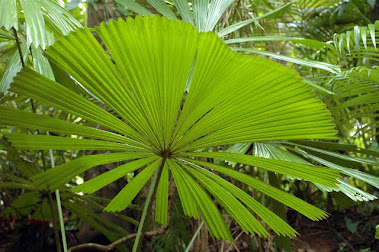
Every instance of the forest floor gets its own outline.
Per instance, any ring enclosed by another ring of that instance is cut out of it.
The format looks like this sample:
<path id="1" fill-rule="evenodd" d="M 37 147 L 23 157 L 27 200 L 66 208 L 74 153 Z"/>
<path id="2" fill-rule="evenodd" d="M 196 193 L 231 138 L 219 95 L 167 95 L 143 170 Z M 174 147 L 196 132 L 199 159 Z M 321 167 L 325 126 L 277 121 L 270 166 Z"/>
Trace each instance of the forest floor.
<path id="1" fill-rule="evenodd" d="M 341 252 L 345 251 L 374 252 L 379 251 L 379 240 L 375 240 L 375 226 L 379 224 L 379 212 L 375 211 L 368 215 L 356 212 L 354 207 L 344 213 L 338 212 L 332 213 L 330 217 L 321 221 L 315 222 L 299 215 L 295 222 L 290 224 L 300 233 L 300 236 L 290 240 L 294 251 L 299 252 Z"/>
<path id="2" fill-rule="evenodd" d="M 363 214 L 354 207 L 340 212 L 331 213 L 331 216 L 324 220 L 320 221 L 312 221 L 291 210 L 288 213 L 289 224 L 301 234 L 297 237 L 290 240 L 294 252 L 374 252 L 379 251 L 379 240 L 375 240 L 374 236 L 375 232 L 375 226 L 379 224 L 379 209 L 373 211 L 369 214 Z M 0 252 L 37 251 L 47 252 L 56 250 L 54 244 L 53 233 L 51 228 L 47 222 L 23 221 L 13 222 L 4 218 L 0 220 Z M 240 239 L 235 241 L 235 246 L 224 246 L 231 251 L 279 251 L 273 247 L 273 240 L 269 239 L 262 243 L 264 249 L 254 249 L 245 242 L 251 240 L 245 233 Z M 216 251 L 216 245 L 207 251 Z M 45 235 L 45 239 L 41 238 Z"/>

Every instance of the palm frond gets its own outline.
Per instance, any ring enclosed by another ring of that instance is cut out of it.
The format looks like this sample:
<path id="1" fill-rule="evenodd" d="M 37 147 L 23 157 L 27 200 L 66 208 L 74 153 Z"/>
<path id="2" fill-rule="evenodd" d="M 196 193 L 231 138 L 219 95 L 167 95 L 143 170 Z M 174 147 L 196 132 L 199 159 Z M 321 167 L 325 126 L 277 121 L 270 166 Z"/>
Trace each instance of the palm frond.
<path id="1" fill-rule="evenodd" d="M 23 17 L 25 21 L 25 36 L 20 38 L 21 42 L 21 52 L 16 51 L 9 62 L 7 68 L 4 72 L 0 82 L 0 93 L 6 93 L 14 77 L 22 68 L 20 58 L 21 53 L 26 64 L 28 60 L 29 48 L 32 44 L 31 50 L 33 58 L 33 65 L 35 70 L 48 77 L 53 80 L 52 68 L 42 54 L 41 50 L 45 50 L 45 48 L 53 44 L 55 40 L 55 35 L 64 36 L 82 26 L 66 9 L 61 6 L 54 0 L 7 0 L 2 2 L 0 9 L 0 26 L 8 30 L 14 29 L 14 35 L 17 35 L 16 30 L 20 30 L 19 17 Z"/>
<path id="2" fill-rule="evenodd" d="M 354 138 L 367 134 L 370 136 L 375 136 L 376 120 L 379 108 L 378 91 L 378 81 L 379 73 L 378 68 L 356 67 L 321 81 L 320 85 L 332 91 L 335 95 L 325 97 L 324 99 L 331 111 L 339 130 L 342 135 L 350 137 L 353 128 L 355 132 Z"/>
<path id="3" fill-rule="evenodd" d="M 9 88 L 9 86 L 12 82 L 17 73 L 22 69 L 22 65 L 20 56 L 19 51 L 16 50 L 13 54 L 8 63 L 3 73 L 2 77 L 0 81 L 0 93 L 6 93 Z M 28 47 L 26 43 L 21 43 L 20 47 L 23 57 L 24 62 L 27 60 L 29 53 Z"/>
<path id="4" fill-rule="evenodd" d="M 367 183 L 377 187 L 379 186 L 379 180 L 375 177 L 357 170 L 341 166 L 337 164 L 336 160 L 327 161 L 324 154 L 329 155 L 332 157 L 340 157 L 343 159 L 354 162 L 359 163 L 361 159 L 328 151 L 318 148 L 299 144 L 303 142 L 310 145 L 320 143 L 311 141 L 301 141 L 295 144 L 296 148 L 305 147 L 301 151 L 284 145 L 257 143 L 254 144 L 254 155 L 269 158 L 303 164 L 313 165 L 311 161 L 319 163 L 331 169 L 339 170 L 343 173 L 353 178 L 361 179 Z M 342 179 L 337 179 L 338 182 L 336 186 L 332 187 L 315 182 L 314 184 L 323 191 L 329 192 L 334 191 L 340 191 L 350 198 L 355 201 L 367 201 L 377 199 L 374 195 L 369 194 L 350 184 Z M 363 160 L 367 162 L 378 165 L 379 163 L 372 160 Z M 322 142 L 322 146 L 328 146 L 329 144 L 333 145 L 334 143 Z M 307 150 L 313 153 L 319 153 L 319 156 L 307 153 Z M 288 150 L 301 155 L 300 157 L 291 153 Z M 301 158 L 302 155 L 305 159 Z M 339 148 L 339 144 L 336 144 Z M 357 150 L 354 147 L 353 150 Z"/>
<path id="5" fill-rule="evenodd" d="M 333 39 L 333 44 L 340 57 L 343 59 L 357 59 L 361 61 L 365 59 L 368 60 L 379 61 L 379 54 L 377 50 L 377 42 L 379 39 L 378 35 L 379 27 L 379 21 L 377 21 L 373 24 L 370 24 L 366 26 L 354 26 L 354 29 L 341 33 L 334 34 Z"/>
<path id="6" fill-rule="evenodd" d="M 339 175 L 337 170 L 291 163 L 228 153 L 196 152 L 203 148 L 256 141 L 310 139 L 314 138 L 335 139 L 335 131 L 329 112 L 295 72 L 267 59 L 250 57 L 233 52 L 216 34 L 199 32 L 190 24 L 173 19 L 146 16 L 102 24 L 96 30 L 110 54 L 105 53 L 102 47 L 87 29 L 78 30 L 57 42 L 47 50 L 46 57 L 54 64 L 72 76 L 95 103 L 59 83 L 26 68 L 17 75 L 11 91 L 51 105 L 101 126 L 101 130 L 44 116 L 29 115 L 18 111 L 14 121 L 9 117 L 13 110 L 1 108 L 4 113 L 0 118 L 0 123 L 26 127 L 28 118 L 32 127 L 68 135 L 53 136 L 22 134 L 6 134 L 19 149 L 90 149 L 117 150 L 118 152 L 84 156 L 34 176 L 33 180 L 51 190 L 59 188 L 79 174 L 97 165 L 123 161 L 132 161 L 72 190 L 91 192 L 129 172 L 140 169 L 138 174 L 106 207 L 107 212 L 124 210 L 154 174 L 159 174 L 157 220 L 162 223 L 166 221 L 168 181 L 171 171 L 186 215 L 197 218 L 200 213 L 211 234 L 217 238 L 233 240 L 222 216 L 208 192 L 242 227 L 246 232 L 266 235 L 266 231 L 253 219 L 245 204 L 263 218 L 278 234 L 295 235 L 295 231 L 288 226 L 275 225 L 279 218 L 239 190 L 220 178 L 204 172 L 199 165 L 224 173 L 295 209 L 313 220 L 321 219 L 327 216 L 325 212 L 287 193 L 237 171 L 191 158 L 203 156 L 223 159 L 255 165 L 262 168 L 296 176 L 333 187 Z M 111 113 L 101 107 L 111 107 Z"/>
<path id="7" fill-rule="evenodd" d="M 17 31 L 18 27 L 17 8 L 17 5 L 16 0 L 3 0 L 0 9 L 0 28 L 3 27 L 7 30 L 10 30 L 13 26 Z"/>

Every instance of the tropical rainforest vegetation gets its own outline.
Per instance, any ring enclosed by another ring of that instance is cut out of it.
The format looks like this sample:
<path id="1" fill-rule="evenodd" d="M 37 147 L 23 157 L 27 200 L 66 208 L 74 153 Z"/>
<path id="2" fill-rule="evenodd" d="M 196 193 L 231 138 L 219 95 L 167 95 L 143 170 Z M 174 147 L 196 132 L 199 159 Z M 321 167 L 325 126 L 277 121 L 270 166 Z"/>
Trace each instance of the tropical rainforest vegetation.
<path id="1" fill-rule="evenodd" d="M 298 0 L 292 1 L 246 0 L 1 0 L 0 13 L 0 251 L 338 251 L 377 251 L 379 235 L 379 211 L 377 202 L 379 183 L 379 54 L 377 46 L 379 38 L 379 2 L 372 0 Z"/>

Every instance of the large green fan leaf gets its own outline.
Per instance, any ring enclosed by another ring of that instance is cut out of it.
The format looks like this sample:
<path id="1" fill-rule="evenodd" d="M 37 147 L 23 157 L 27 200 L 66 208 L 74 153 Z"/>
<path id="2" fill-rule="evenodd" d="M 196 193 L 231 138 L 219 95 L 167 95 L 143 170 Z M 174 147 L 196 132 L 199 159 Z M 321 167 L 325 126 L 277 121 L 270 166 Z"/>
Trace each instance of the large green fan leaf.
<path id="1" fill-rule="evenodd" d="M 54 81 L 26 68 L 16 77 L 11 90 L 100 125 L 101 130 L 40 115 L 32 115 L 22 112 L 15 112 L 13 121 L 10 115 L 15 111 L 1 107 L 0 123 L 49 131 L 63 134 L 59 136 L 8 134 L 8 138 L 20 149 L 92 149 L 115 150 L 119 152 L 84 156 L 33 177 L 35 181 L 53 190 L 63 185 L 79 174 L 94 166 L 119 161 L 132 161 L 72 189 L 76 191 L 92 192 L 130 172 L 140 169 L 138 174 L 111 202 L 104 210 L 119 211 L 125 209 L 142 188 L 154 174 L 160 174 L 157 192 L 156 209 L 156 220 L 164 224 L 167 220 L 167 197 L 169 178 L 172 173 L 185 214 L 194 218 L 200 213 L 212 235 L 217 238 L 233 240 L 224 221 L 214 202 L 218 202 L 242 227 L 246 232 L 261 234 L 267 233 L 258 222 L 251 217 L 250 210 L 254 211 L 276 232 L 283 235 L 296 235 L 295 231 L 287 225 L 282 225 L 280 218 L 245 193 L 228 182 L 199 166 L 203 166 L 235 178 L 293 208 L 315 221 L 326 216 L 325 212 L 289 194 L 242 173 L 206 162 L 202 162 L 192 157 L 211 157 L 250 164 L 269 170 L 295 176 L 330 186 L 334 186 L 339 175 L 336 170 L 261 158 L 254 158 L 228 153 L 195 152 L 200 148 L 258 141 L 308 139 L 314 138 L 335 139 L 335 132 L 329 112 L 295 72 L 269 60 L 241 55 L 233 51 L 214 33 L 202 33 L 190 24 L 173 19 L 147 16 L 101 24 L 96 30 L 108 52 L 108 54 L 88 30 L 82 28 L 60 40 L 47 50 L 46 57 L 78 82 L 86 96 L 82 96 Z M 199 1 L 194 6 L 197 13 L 210 10 Z M 215 18 L 226 6 L 211 6 Z"/>

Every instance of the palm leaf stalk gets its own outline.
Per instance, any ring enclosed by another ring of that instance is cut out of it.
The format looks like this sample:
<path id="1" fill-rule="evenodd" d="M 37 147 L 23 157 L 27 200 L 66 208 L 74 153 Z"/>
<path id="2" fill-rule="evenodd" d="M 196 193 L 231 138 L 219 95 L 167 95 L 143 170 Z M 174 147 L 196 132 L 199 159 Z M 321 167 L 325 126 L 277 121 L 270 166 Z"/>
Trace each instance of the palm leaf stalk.
<path id="1" fill-rule="evenodd" d="M 200 213 L 211 235 L 218 239 L 234 240 L 225 222 L 214 200 L 247 232 L 267 236 L 268 232 L 250 211 L 255 213 L 271 227 L 275 233 L 286 236 L 297 235 L 296 231 L 279 217 L 246 193 L 214 172 L 236 179 L 294 209 L 313 220 L 318 220 L 327 217 L 326 212 L 294 196 L 252 177 L 224 166 L 214 164 L 205 160 L 214 159 L 229 160 L 333 187 L 340 175 L 339 170 L 225 152 L 209 152 L 213 147 L 259 141 L 309 139 L 335 139 L 336 132 L 329 113 L 322 103 L 295 72 L 270 60 L 242 55 L 230 49 L 216 34 L 209 32 L 200 32 L 189 23 L 163 17 L 147 16 L 101 24 L 96 30 L 108 51 L 107 54 L 88 29 L 79 29 L 57 42 L 47 50 L 46 57 L 76 80 L 91 99 L 81 96 L 68 88 L 27 68 L 23 69 L 16 77 L 11 87 L 12 92 L 34 99 L 82 118 L 93 124 L 99 124 L 100 129 L 64 121 L 59 119 L 1 107 L 0 124 L 38 129 L 53 132 L 56 136 L 10 133 L 5 136 L 20 150 L 48 149 L 103 150 L 107 153 L 84 156 L 32 177 L 35 182 L 52 191 L 61 187 L 81 173 L 97 165 L 121 161 L 130 161 L 116 168 L 71 189 L 75 192 L 91 193 L 124 176 L 139 169 L 138 175 L 122 189 L 103 210 L 112 212 L 124 210 L 154 174 L 158 174 L 155 202 L 155 221 L 167 226 L 168 183 L 170 176 L 174 179 L 185 215 L 198 219 Z M 112 113 L 102 108 L 109 107 Z"/>
<path id="2" fill-rule="evenodd" d="M 56 201 L 59 218 L 60 227 L 62 240 L 63 250 L 65 252 L 67 252 L 67 245 L 65 228 L 64 223 L 62 208 L 60 193 L 59 189 L 56 189 L 55 191 Z M 53 168 L 55 167 L 55 163 L 53 153 L 53 152 L 50 148 L 49 153 L 49 155 L 51 164 L 51 168 Z"/>

